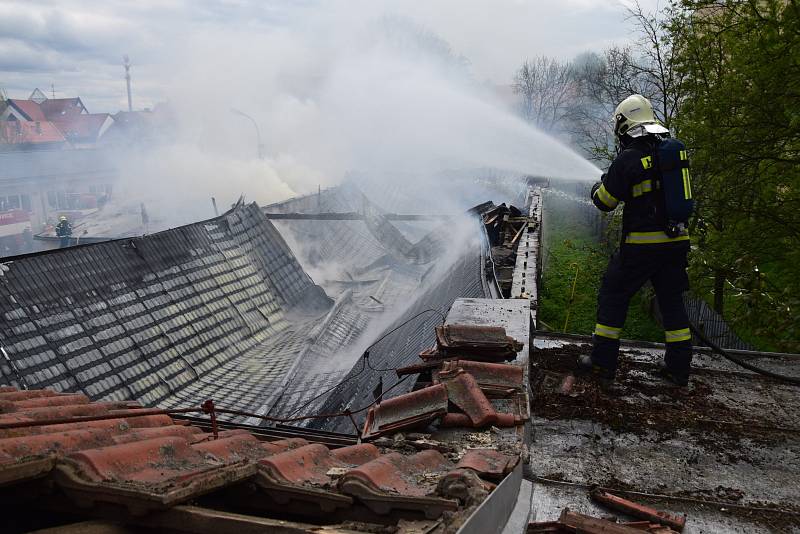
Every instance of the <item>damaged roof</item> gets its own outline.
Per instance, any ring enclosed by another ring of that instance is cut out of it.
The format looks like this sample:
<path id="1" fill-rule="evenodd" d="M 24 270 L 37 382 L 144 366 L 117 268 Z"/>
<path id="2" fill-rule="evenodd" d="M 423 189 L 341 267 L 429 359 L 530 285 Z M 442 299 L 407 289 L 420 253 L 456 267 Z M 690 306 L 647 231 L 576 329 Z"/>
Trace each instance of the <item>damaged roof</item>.
<path id="1" fill-rule="evenodd" d="M 218 218 L 140 238 L 125 239 L 17 257 L 7 262 L 0 290 L 0 311 L 7 326 L 0 335 L 4 358 L 0 362 L 0 383 L 31 389 L 47 387 L 86 394 L 90 399 L 137 400 L 146 405 L 198 402 L 209 396 L 225 396 L 232 404 L 253 409 L 261 407 L 302 348 L 301 321 L 291 325 L 284 317 L 288 309 L 305 310 L 308 322 L 326 312 L 331 302 L 303 271 L 282 239 L 256 206 L 242 206 Z"/>
<path id="2" fill-rule="evenodd" d="M 263 528 L 279 524 L 293 532 L 310 532 L 322 524 L 357 521 L 364 525 L 388 523 L 399 524 L 401 532 L 419 532 L 402 526 L 425 527 L 428 531 L 462 523 L 490 492 L 519 465 L 520 456 L 491 449 L 462 449 L 439 445 L 443 452 L 432 448 L 416 450 L 401 439 L 379 444 L 356 444 L 332 449 L 299 437 L 264 442 L 243 429 L 205 431 L 131 402 L 92 403 L 85 395 L 0 387 L 0 497 L 16 502 L 15 512 L 6 512 L 7 526 L 37 524 L 23 512 L 32 506 L 56 520 L 66 504 L 76 515 L 92 518 L 112 517 L 116 522 L 194 532 L 228 532 L 243 525 Z M 218 511 L 214 519 L 201 526 L 195 522 Z"/>

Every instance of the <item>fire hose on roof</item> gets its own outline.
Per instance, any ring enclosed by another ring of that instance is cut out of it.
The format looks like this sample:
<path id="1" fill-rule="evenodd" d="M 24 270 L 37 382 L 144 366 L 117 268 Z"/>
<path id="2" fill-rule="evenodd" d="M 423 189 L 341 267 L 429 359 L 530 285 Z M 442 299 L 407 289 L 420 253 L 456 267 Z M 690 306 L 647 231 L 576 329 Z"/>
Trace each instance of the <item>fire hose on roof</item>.
<path id="1" fill-rule="evenodd" d="M 707 338 L 703 332 L 692 323 L 690 321 L 690 329 L 698 339 L 715 352 L 737 365 L 753 372 L 790 383 L 796 385 L 800 385 L 800 378 L 796 377 L 787 376 L 758 367 L 739 358 L 729 353 Z"/>

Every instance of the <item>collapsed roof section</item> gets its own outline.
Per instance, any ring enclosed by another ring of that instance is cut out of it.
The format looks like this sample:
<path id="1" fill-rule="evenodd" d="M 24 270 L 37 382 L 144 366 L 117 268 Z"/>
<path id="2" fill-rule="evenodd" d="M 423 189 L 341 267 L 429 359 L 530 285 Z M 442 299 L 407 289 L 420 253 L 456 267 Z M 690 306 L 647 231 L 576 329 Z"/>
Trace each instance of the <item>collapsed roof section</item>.
<path id="1" fill-rule="evenodd" d="M 239 407 L 260 408 L 274 391 L 304 346 L 306 330 L 329 310 L 332 302 L 302 269 L 281 237 L 255 205 L 239 206 L 221 217 L 140 238 L 120 240 L 18 257 L 3 264 L 3 282 L 0 286 L 0 308 L 5 326 L 0 334 L 3 358 L 0 368 L 0 382 L 25 389 L 51 387 L 61 391 L 82 392 L 92 399 L 132 399 L 147 405 L 173 405 L 185 398 L 223 397 Z"/>
<path id="2" fill-rule="evenodd" d="M 425 224 L 427 228 L 391 221 L 355 187 L 343 187 L 285 202 L 280 209 L 296 212 L 361 212 L 365 219 L 340 221 L 294 221 L 283 223 L 281 231 L 298 255 L 299 262 L 282 236 L 256 205 L 240 205 L 218 218 L 138 238 L 129 238 L 18 257 L 4 264 L 4 282 L 0 287 L 0 310 L 6 327 L 0 334 L 0 384 L 83 393 L 93 400 L 135 400 L 149 406 L 175 407 L 211 398 L 229 407 L 261 416 L 288 417 L 320 410 L 328 393 L 349 394 L 338 385 L 371 342 L 380 339 L 371 350 L 374 360 L 395 366 L 411 362 L 421 350 L 433 344 L 434 327 L 457 297 L 486 297 L 488 287 L 482 276 L 481 230 L 473 216 Z M 371 372 L 350 384 L 358 389 L 357 401 L 385 377 Z M 233 421 L 261 424 L 262 420 L 238 415 Z M 343 432 L 353 431 L 347 420 Z M 321 283 L 317 287 L 307 271 Z"/>
<path id="3" fill-rule="evenodd" d="M 402 365 L 412 362 L 419 352 L 433 343 L 435 327 L 458 297 L 483 297 L 487 295 L 482 275 L 480 229 L 476 218 L 469 216 L 421 228 L 388 221 L 383 211 L 352 186 L 344 186 L 264 208 L 268 213 L 360 213 L 364 220 L 309 220 L 275 221 L 301 262 L 328 294 L 336 299 L 335 312 L 330 315 L 331 331 L 347 333 L 349 343 L 336 346 L 321 338 L 306 351 L 294 370 L 281 396 L 269 413 L 273 416 L 290 416 L 305 412 L 337 411 L 345 397 L 348 404 L 368 404 L 373 401 L 369 394 L 379 382 L 394 383 L 388 374 L 369 369 L 354 381 L 352 368 L 360 366 L 359 358 L 368 348 L 371 361 Z M 353 427 L 348 419 L 318 423 L 329 430 L 352 432 Z M 393 391 L 393 396 L 409 390 L 410 383 Z M 365 415 L 361 413 L 356 419 L 360 426 Z M 327 395 L 332 393 L 335 397 L 326 403 Z"/>

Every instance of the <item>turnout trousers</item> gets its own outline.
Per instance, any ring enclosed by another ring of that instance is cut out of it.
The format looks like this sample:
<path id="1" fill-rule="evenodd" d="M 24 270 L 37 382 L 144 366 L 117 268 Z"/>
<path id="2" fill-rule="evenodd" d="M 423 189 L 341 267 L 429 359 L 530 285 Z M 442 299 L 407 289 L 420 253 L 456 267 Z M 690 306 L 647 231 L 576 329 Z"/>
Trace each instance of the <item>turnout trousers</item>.
<path id="1" fill-rule="evenodd" d="M 692 358 L 691 339 L 688 320 L 683 299 L 683 292 L 688 289 L 688 277 L 686 271 L 689 246 L 688 242 L 644 245 L 623 243 L 618 252 L 613 255 L 603 278 L 598 297 L 597 321 L 593 337 L 592 363 L 615 372 L 617 366 L 620 338 L 631 298 L 649 280 L 654 288 L 662 318 L 666 344 L 665 362 L 667 369 L 675 375 L 688 377 Z"/>

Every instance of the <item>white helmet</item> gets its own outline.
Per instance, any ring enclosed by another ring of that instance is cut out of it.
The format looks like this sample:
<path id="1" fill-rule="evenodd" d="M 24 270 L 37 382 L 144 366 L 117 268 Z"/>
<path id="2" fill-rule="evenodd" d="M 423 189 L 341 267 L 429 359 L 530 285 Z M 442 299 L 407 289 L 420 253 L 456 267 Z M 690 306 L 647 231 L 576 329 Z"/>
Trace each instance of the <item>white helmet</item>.
<path id="1" fill-rule="evenodd" d="M 627 134 L 637 137 L 646 133 L 668 133 L 668 130 L 662 126 L 656 118 L 650 101 L 646 98 L 639 94 L 635 94 L 628 97 L 619 104 L 615 110 L 613 119 L 614 123 L 614 132 L 617 137 Z M 641 126 L 636 133 L 630 130 Z"/>

